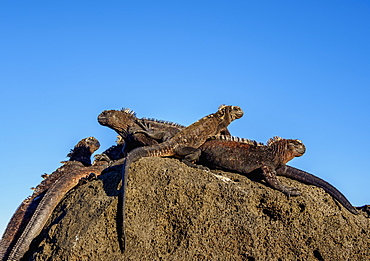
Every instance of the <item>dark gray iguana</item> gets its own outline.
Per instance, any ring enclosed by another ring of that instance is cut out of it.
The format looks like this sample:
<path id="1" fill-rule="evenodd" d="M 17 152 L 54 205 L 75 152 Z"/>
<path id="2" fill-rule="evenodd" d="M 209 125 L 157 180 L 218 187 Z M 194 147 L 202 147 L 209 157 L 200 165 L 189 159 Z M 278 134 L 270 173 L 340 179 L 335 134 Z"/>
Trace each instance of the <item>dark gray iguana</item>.
<path id="1" fill-rule="evenodd" d="M 120 134 L 122 129 L 124 129 L 132 141 L 139 138 L 143 142 L 142 146 L 147 145 L 146 142 L 162 142 L 167 139 L 171 133 L 176 133 L 185 128 L 184 126 L 168 122 L 144 118 L 138 119 L 130 110 L 131 118 L 126 115 L 129 110 L 111 110 L 102 112 L 98 119 L 100 124 L 111 128 Z M 234 138 L 234 140 L 219 140 L 215 139 L 206 141 L 200 148 L 202 151 L 208 151 L 209 163 L 205 155 L 201 156 L 202 164 L 212 167 L 212 162 L 217 162 L 213 167 L 222 162 L 226 163 L 223 168 L 233 171 L 237 171 L 243 174 L 248 174 L 247 170 L 248 166 L 245 168 L 240 162 L 244 161 L 248 154 L 249 149 L 257 150 L 252 146 L 260 147 L 264 144 L 253 141 L 247 141 L 243 139 Z M 357 214 L 357 212 L 344 195 L 329 183 L 312 174 L 296 168 L 286 165 L 287 160 L 283 165 L 279 166 L 275 169 L 277 176 L 284 176 L 310 185 L 314 185 L 323 189 L 353 214 Z M 240 159 L 230 166 L 223 154 L 218 152 L 217 146 L 222 146 L 224 150 L 232 151 L 229 154 L 234 156 L 240 154 Z M 277 178 L 272 176 L 270 179 L 273 187 L 283 192 L 291 192 L 292 195 L 300 193 L 294 189 L 287 188 L 279 182 Z M 148 134 L 146 138 L 141 135 Z M 258 148 L 259 151 L 264 149 Z M 126 126 L 132 126 L 129 128 Z M 222 168 L 222 166 L 217 167 Z"/>
<path id="2" fill-rule="evenodd" d="M 253 170 L 260 169 L 265 180 L 270 186 L 288 195 L 296 196 L 300 194 L 296 189 L 284 186 L 276 177 L 276 175 L 283 176 L 297 180 L 307 184 L 315 185 L 322 188 L 338 201 L 353 214 L 358 214 L 357 210 L 353 207 L 343 194 L 334 187 L 325 181 L 313 175 L 298 169 L 286 165 L 286 163 L 295 157 L 303 155 L 305 151 L 305 147 L 300 140 L 286 139 L 275 137 L 269 140 L 266 145 L 245 139 L 238 138 L 227 136 L 222 136 L 217 139 L 213 139 L 208 141 L 200 147 L 202 154 L 200 158 L 200 163 L 210 166 L 232 171 L 236 171 L 245 174 L 251 173 Z"/>
<path id="3" fill-rule="evenodd" d="M 201 146 L 202 153 L 200 159 L 200 163 L 209 166 L 223 169 L 231 171 L 236 171 L 240 173 L 247 174 L 257 169 L 261 169 L 264 180 L 272 187 L 290 196 L 295 196 L 300 195 L 299 191 L 295 188 L 284 186 L 276 177 L 276 169 L 284 165 L 293 158 L 302 156 L 305 152 L 305 146 L 300 140 L 290 139 L 283 139 L 279 137 L 275 137 L 269 140 L 266 145 L 245 139 L 228 136 L 221 136 L 216 139 L 208 140 L 207 143 Z"/>
<path id="4" fill-rule="evenodd" d="M 188 165 L 193 166 L 192 162 L 198 160 L 201 153 L 199 147 L 209 138 L 225 131 L 227 127 L 233 120 L 241 118 L 243 116 L 243 112 L 241 108 L 237 106 L 231 106 L 221 105 L 217 112 L 204 117 L 186 128 L 177 133 L 166 141 L 162 143 L 150 146 L 137 148 L 128 153 L 127 157 L 124 160 L 122 183 L 122 231 L 120 244 L 123 252 L 126 246 L 125 225 L 125 196 L 127 188 L 127 179 L 129 172 L 129 168 L 132 163 L 143 157 L 157 157 L 176 156 L 182 158 L 184 163 Z M 118 160 L 114 165 L 122 164 L 122 160 Z"/>
<path id="5" fill-rule="evenodd" d="M 141 119 L 137 118 L 135 114 L 132 110 L 123 108 L 121 111 L 115 110 L 106 110 L 99 114 L 98 121 L 101 125 L 111 128 L 117 132 L 121 138 L 117 145 L 113 146 L 102 155 L 96 155 L 95 158 L 101 160 L 116 160 L 125 156 L 128 152 L 137 147 L 150 146 L 157 144 L 166 140 L 178 133 L 181 130 L 185 129 L 186 127 L 182 125 L 170 122 L 143 118 Z M 145 133 L 138 133 L 142 130 L 149 131 L 153 129 L 155 130 L 155 135 L 161 135 L 160 141 L 154 137 L 150 137 Z"/>
<path id="6" fill-rule="evenodd" d="M 100 146 L 99 142 L 93 137 L 89 137 L 81 140 L 71 151 L 68 155 L 70 161 L 62 162 L 65 164 L 49 175 L 41 175 L 44 179 L 34 190 L 33 194 L 22 202 L 10 220 L 0 242 L 0 260 L 20 260 L 27 251 L 33 239 L 40 233 L 52 212 L 56 206 L 68 191 L 78 184 L 80 179 L 86 177 L 93 172 L 98 175 L 109 165 L 105 162 L 98 162 L 91 166 L 91 156 L 93 152 L 97 150 Z"/>

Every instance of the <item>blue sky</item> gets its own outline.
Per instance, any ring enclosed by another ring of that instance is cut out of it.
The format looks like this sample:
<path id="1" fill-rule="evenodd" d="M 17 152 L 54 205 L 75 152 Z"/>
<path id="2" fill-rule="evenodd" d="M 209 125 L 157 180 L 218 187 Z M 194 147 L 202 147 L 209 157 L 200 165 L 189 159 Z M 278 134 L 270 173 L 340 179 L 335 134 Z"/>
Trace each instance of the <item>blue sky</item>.
<path id="1" fill-rule="evenodd" d="M 53 172 L 75 144 L 81 139 L 90 136 L 96 137 L 101 143 L 100 152 L 114 144 L 116 133 L 98 124 L 96 117 L 103 110 L 127 107 L 136 111 L 139 117 L 149 117 L 172 121 L 187 125 L 208 114 L 215 112 L 220 104 L 238 105 L 245 111 L 244 117 L 230 124 L 231 134 L 264 142 L 272 136 L 301 139 L 307 147 L 306 154 L 291 161 L 290 165 L 306 170 L 326 180 L 343 192 L 355 206 L 370 204 L 368 189 L 370 177 L 366 164 L 370 161 L 369 115 L 370 81 L 370 1 L 216 1 L 207 1 L 4 1 L 0 2 L 0 110 L 2 122 L 0 139 L 1 151 L 0 175 L 2 180 L 1 199 L 0 234 L 20 202 L 33 192 L 29 189 L 41 181 L 40 175 Z"/>

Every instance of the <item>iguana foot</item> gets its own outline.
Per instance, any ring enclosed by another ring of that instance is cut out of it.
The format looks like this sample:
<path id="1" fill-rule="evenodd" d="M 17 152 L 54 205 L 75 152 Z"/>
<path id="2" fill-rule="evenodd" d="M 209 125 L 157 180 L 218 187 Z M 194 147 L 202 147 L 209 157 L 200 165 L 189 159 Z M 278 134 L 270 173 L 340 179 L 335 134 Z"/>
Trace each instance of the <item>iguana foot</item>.
<path id="1" fill-rule="evenodd" d="M 266 182 L 272 187 L 284 193 L 289 196 L 298 196 L 301 194 L 300 193 L 297 188 L 285 186 L 277 179 L 275 170 L 268 166 L 264 166 L 261 168 L 263 172 L 263 176 Z"/>
<path id="2" fill-rule="evenodd" d="M 123 159 L 119 159 L 109 163 L 109 167 L 111 167 L 124 164 L 126 158 L 121 158 Z"/>
<path id="3" fill-rule="evenodd" d="M 97 179 L 97 175 L 96 174 L 92 172 L 92 173 L 89 174 L 87 178 L 88 181 L 92 181 Z"/>
<path id="4" fill-rule="evenodd" d="M 300 196 L 301 194 L 301 193 L 298 189 L 294 187 L 289 187 L 284 185 L 283 184 L 281 189 L 277 189 L 284 193 L 288 196 Z"/>

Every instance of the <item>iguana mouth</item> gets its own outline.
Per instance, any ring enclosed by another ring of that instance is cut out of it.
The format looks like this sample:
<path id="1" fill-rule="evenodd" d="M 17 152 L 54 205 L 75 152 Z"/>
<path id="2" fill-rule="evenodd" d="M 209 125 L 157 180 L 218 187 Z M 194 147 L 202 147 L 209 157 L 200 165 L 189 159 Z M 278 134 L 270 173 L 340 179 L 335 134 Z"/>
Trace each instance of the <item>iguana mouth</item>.
<path id="1" fill-rule="evenodd" d="M 104 112 L 103 112 L 99 114 L 98 117 L 98 121 L 101 125 L 106 126 L 107 123 L 108 125 L 108 118 Z"/>
<path id="2" fill-rule="evenodd" d="M 237 119 L 241 118 L 244 114 L 243 110 L 239 107 L 237 106 L 233 106 L 235 118 Z"/>
<path id="3" fill-rule="evenodd" d="M 238 111 L 240 112 L 237 112 L 235 116 L 237 117 L 235 118 L 241 118 L 244 114 L 244 112 L 242 111 Z"/>
<path id="4" fill-rule="evenodd" d="M 304 154 L 306 150 L 305 146 L 300 146 L 302 147 L 297 148 L 297 150 L 296 150 L 299 155 L 298 156 L 298 157 L 303 155 Z"/>

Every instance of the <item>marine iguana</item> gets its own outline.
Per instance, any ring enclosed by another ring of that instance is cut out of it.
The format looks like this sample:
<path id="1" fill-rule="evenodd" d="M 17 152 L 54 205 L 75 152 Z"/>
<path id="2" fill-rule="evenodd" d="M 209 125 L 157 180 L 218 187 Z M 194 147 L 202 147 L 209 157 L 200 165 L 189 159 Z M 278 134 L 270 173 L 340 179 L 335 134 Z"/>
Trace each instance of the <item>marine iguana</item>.
<path id="1" fill-rule="evenodd" d="M 133 122 L 128 123 L 124 121 L 128 119 L 123 115 L 128 112 L 122 110 L 112 110 L 108 113 L 103 111 L 105 118 L 105 124 L 101 124 L 111 128 L 118 133 L 121 128 L 129 123 L 131 127 L 135 125 L 137 120 L 142 123 L 131 129 L 133 133 L 130 133 L 131 136 L 142 134 L 147 134 L 149 138 L 153 138 L 160 142 L 161 142 L 169 136 L 166 132 L 168 126 L 171 126 L 171 132 L 176 133 L 185 128 L 184 126 L 169 122 L 143 118 L 141 119 L 129 119 Z M 307 184 L 316 186 L 323 189 L 353 214 L 357 214 L 357 211 L 353 207 L 345 196 L 333 186 L 327 182 L 312 174 L 288 165 L 282 165 L 275 170 L 278 176 L 284 176 Z M 229 141 L 213 139 L 205 142 L 200 148 L 201 150 L 209 147 L 218 142 L 220 146 L 225 146 L 237 147 L 239 144 L 234 144 L 242 141 L 243 139 L 235 138 Z M 245 142 L 245 138 L 244 143 L 256 144 L 253 146 L 262 146 L 264 144 L 253 141 L 249 141 Z M 243 165 L 239 163 L 239 167 L 228 169 L 232 171 L 238 171 Z M 205 157 L 201 157 L 203 162 L 202 163 L 209 166 L 210 164 L 207 163 Z M 220 156 L 218 157 L 223 157 L 223 155 L 212 152 L 213 157 Z M 243 148 L 238 149 L 238 151 L 242 151 L 248 148 L 248 146 L 242 145 Z M 278 184 L 280 183 L 275 177 L 275 181 L 278 187 L 284 186 Z M 298 194 L 298 190 L 294 192 Z M 177 128 L 179 130 L 173 130 Z"/>
<path id="2" fill-rule="evenodd" d="M 221 105 L 217 112 L 204 117 L 182 130 L 166 141 L 162 143 L 150 146 L 137 148 L 129 152 L 124 161 L 122 176 L 122 231 L 120 243 L 122 251 L 125 251 L 126 246 L 125 223 L 125 198 L 127 187 L 127 181 L 129 172 L 129 168 L 132 163 L 143 157 L 157 157 L 176 156 L 182 158 L 184 163 L 190 166 L 196 166 L 191 162 L 198 160 L 201 153 L 199 148 L 209 137 L 220 134 L 226 130 L 226 128 L 233 120 L 241 118 L 243 116 L 243 112 L 241 108 L 237 106 L 231 106 Z M 120 164 L 123 161 L 119 160 L 114 165 Z"/>
<path id="3" fill-rule="evenodd" d="M 69 190 L 79 183 L 80 179 L 92 173 L 100 174 L 103 169 L 109 165 L 105 162 L 96 162 L 92 167 L 90 159 L 93 152 L 97 150 L 100 146 L 99 142 L 94 137 L 91 137 L 80 140 L 67 156 L 70 158 L 69 161 L 61 162 L 65 164 L 49 175 L 45 174 L 41 176 L 45 179 L 34 189 L 33 194 L 22 202 L 11 218 L 0 242 L 0 260 L 20 260 L 27 251 L 32 241 L 41 231 L 55 207 Z"/>
<path id="4" fill-rule="evenodd" d="M 210 140 L 201 146 L 202 153 L 199 160 L 203 164 L 213 167 L 221 168 L 226 170 L 239 172 L 244 174 L 248 174 L 257 169 L 261 169 L 265 181 L 272 187 L 290 196 L 296 196 L 300 194 L 296 188 L 288 187 L 280 183 L 276 176 L 276 169 L 281 166 L 284 165 L 293 158 L 302 156 L 305 152 L 305 146 L 300 140 L 288 139 L 283 139 L 279 137 L 275 137 L 269 140 L 266 145 L 263 145 L 254 141 L 238 138 L 227 136 L 220 136 L 217 140 L 215 139 Z"/>
<path id="5" fill-rule="evenodd" d="M 171 122 L 146 118 L 137 118 L 135 112 L 128 108 L 124 108 L 120 110 L 106 110 L 98 115 L 98 121 L 101 125 L 106 126 L 116 131 L 116 133 L 123 139 L 118 143 L 123 146 L 124 151 L 123 156 L 136 147 L 149 146 L 154 145 L 167 140 L 172 137 L 180 131 L 186 128 L 186 126 Z M 145 129 L 145 133 L 141 133 L 139 132 Z M 100 159 L 101 155 L 95 155 Z M 111 158 L 111 160 L 115 160 L 118 158 Z M 224 134 L 227 134 L 227 130 Z"/>
<path id="6" fill-rule="evenodd" d="M 286 163 L 295 157 L 299 157 L 303 155 L 305 151 L 305 146 L 300 140 L 288 139 L 284 139 L 279 137 L 275 137 L 269 140 L 266 145 L 245 139 L 227 136 L 221 136 L 216 139 L 209 140 L 200 147 L 202 151 L 200 162 L 207 165 L 231 171 L 236 171 L 243 174 L 251 173 L 253 170 L 260 169 L 265 180 L 270 186 L 290 196 L 296 196 L 301 194 L 296 188 L 288 187 L 284 185 L 277 179 L 276 175 L 288 177 L 308 184 L 312 184 L 322 188 L 343 205 L 348 210 L 354 214 L 358 214 L 357 210 L 351 205 L 344 195 L 328 183 L 321 179 L 313 175 L 298 169 L 286 165 Z"/>
<path id="7" fill-rule="evenodd" d="M 115 113 L 118 111 L 108 110 L 101 112 L 98 117 L 98 121 L 101 125 L 106 126 L 113 126 L 114 130 L 124 139 L 120 143 L 123 147 L 125 153 L 126 153 L 136 147 L 147 146 L 158 144 L 158 142 L 144 134 L 140 134 L 132 135 L 135 131 L 146 127 L 144 122 L 144 126 L 140 119 L 138 119 L 133 111 L 129 109 L 123 108 L 119 113 Z M 162 130 L 172 134 L 171 124 L 167 124 L 162 126 L 164 129 Z M 118 125 L 113 124 L 116 122 L 122 123 Z M 175 130 L 178 131 L 177 126 L 176 126 Z"/>

